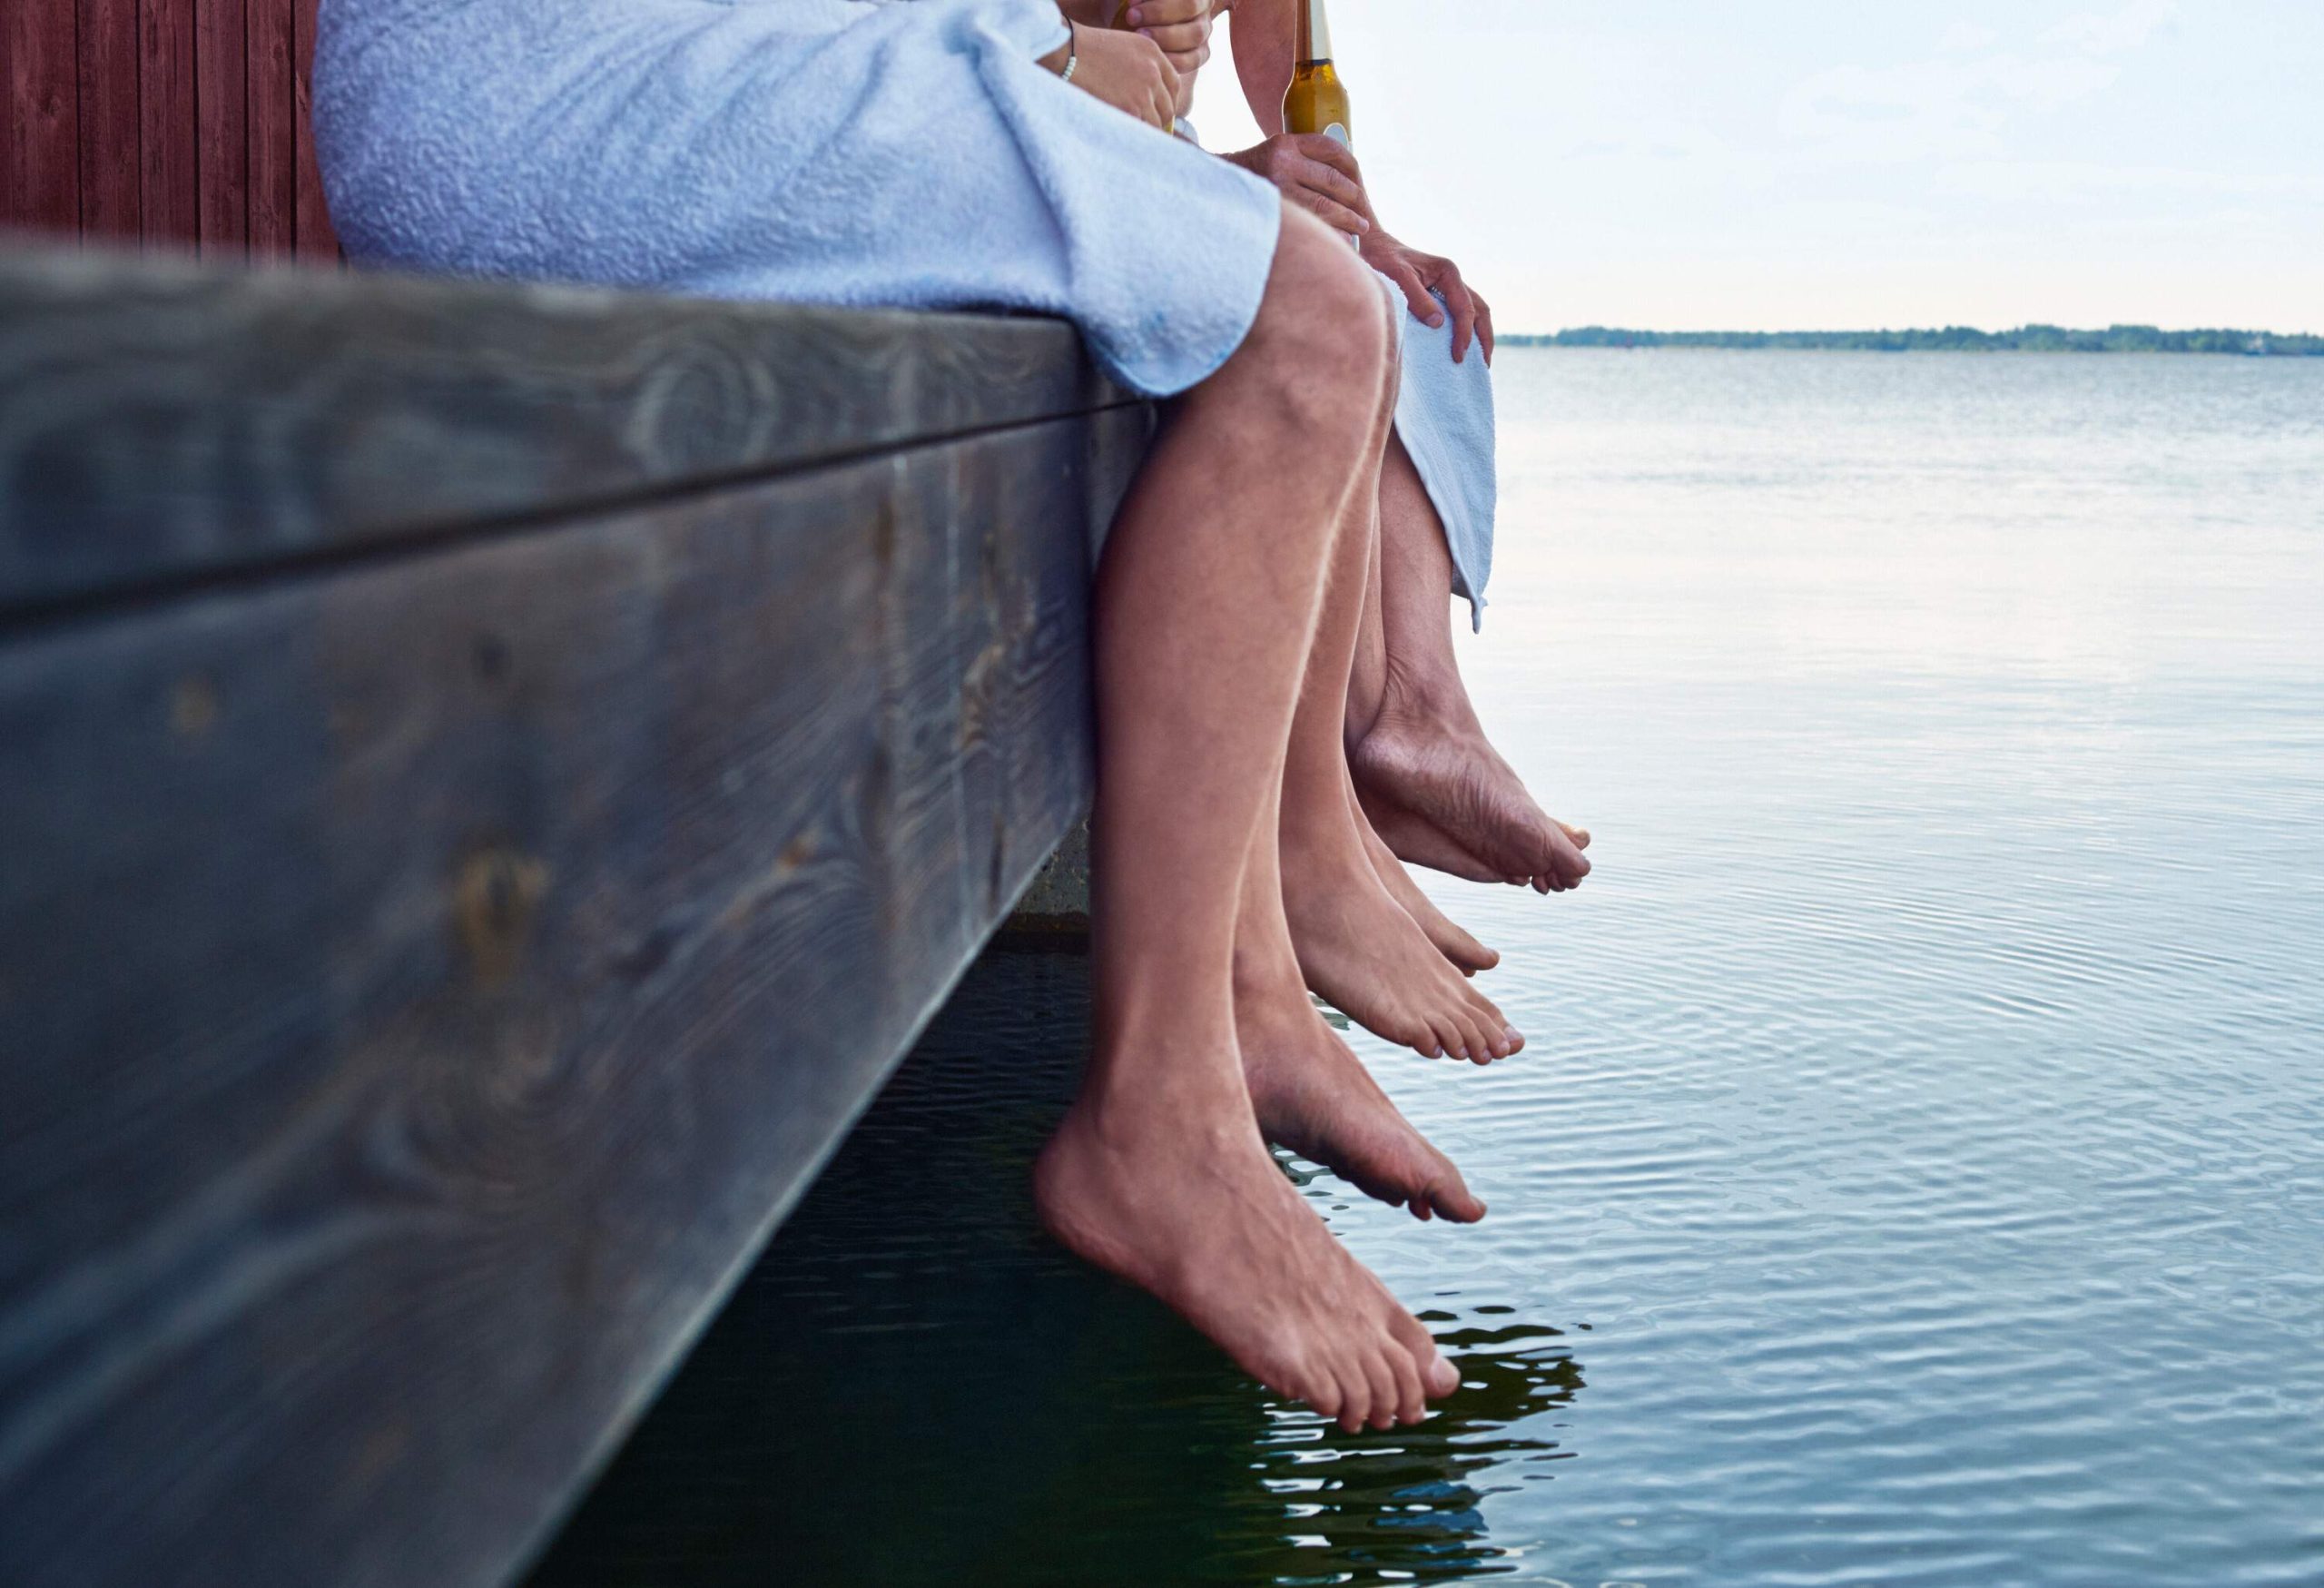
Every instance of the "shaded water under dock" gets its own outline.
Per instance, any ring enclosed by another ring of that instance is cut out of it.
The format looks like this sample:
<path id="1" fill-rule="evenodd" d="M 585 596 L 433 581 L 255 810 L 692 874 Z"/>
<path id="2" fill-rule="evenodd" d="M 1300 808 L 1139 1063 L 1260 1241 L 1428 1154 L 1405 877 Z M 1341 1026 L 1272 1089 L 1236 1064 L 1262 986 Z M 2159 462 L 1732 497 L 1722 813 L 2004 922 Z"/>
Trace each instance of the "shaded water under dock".
<path id="1" fill-rule="evenodd" d="M 1492 1569 L 1496 1559 L 1469 1475 L 1482 1467 L 1561 1461 L 1556 1440 L 1534 1435 L 1583 1385 L 1569 1340 L 1508 1317 L 1431 1318 L 1468 1381 L 1455 1408 L 1418 1429 L 1348 1436 L 1275 1404 L 1163 1307 L 1083 1267 L 1040 1235 L 1029 1201 L 1029 1164 L 1069 1094 L 1088 1038 L 1088 960 L 1068 954 L 998 952 L 978 963 L 534 1573 L 528 1588 L 741 1588 L 741 1584 L 1271 1582 L 1368 1565 L 1429 1578 Z M 1327 1211 L 1345 1188 L 1299 1170 Z"/>

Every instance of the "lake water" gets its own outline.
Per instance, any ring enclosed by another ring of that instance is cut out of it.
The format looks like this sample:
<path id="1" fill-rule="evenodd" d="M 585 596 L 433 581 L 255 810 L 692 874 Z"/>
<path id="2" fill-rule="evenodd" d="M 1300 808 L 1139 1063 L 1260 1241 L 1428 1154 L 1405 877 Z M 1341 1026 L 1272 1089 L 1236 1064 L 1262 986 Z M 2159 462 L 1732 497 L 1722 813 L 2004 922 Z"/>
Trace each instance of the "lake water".
<path id="1" fill-rule="evenodd" d="M 1344 1238 L 1437 1328 L 1469 1385 L 1422 1429 L 1348 1437 L 1270 1402 L 1167 1314 L 1062 1258 L 1035 1233 L 1022 1169 L 1070 1084 L 1087 1009 L 1081 961 L 994 955 L 973 974 L 538 1571 L 535 1588 L 726 1588 L 726 1584 L 1369 1583 L 1494 1576 L 1528 1584 L 2324 1584 L 2324 360 L 1511 350 L 1501 357 L 1505 528 L 1486 633 L 1463 656 L 1489 725 L 1555 811 L 1593 828 L 1598 873 L 1570 899 L 1447 884 L 1436 895 L 1508 955 L 1490 985 L 1532 1040 L 1523 1056 L 1483 1073 L 1355 1041 L 1388 1088 L 1493 1206 L 1475 1229 L 1416 1225 L 1320 1175 L 1305 1186 Z"/>

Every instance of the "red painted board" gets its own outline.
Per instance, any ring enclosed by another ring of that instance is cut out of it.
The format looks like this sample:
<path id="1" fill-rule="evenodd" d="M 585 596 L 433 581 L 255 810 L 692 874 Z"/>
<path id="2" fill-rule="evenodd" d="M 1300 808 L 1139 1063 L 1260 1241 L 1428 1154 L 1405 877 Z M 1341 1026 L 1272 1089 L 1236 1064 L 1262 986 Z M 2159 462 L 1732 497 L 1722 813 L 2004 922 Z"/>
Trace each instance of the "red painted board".
<path id="1" fill-rule="evenodd" d="M 295 103 L 293 0 L 245 0 L 247 44 L 246 130 L 249 243 L 252 254 L 289 254 L 295 245 L 296 183 L 296 107 Z"/>
<path id="2" fill-rule="evenodd" d="M 295 221 L 296 252 L 300 260 L 315 262 L 337 262 L 340 249 L 330 219 L 312 136 L 310 82 L 315 44 L 316 0 L 294 0 L 296 173 Z"/>
<path id="3" fill-rule="evenodd" d="M 78 119 L 77 15 L 74 0 L 12 0 L 0 6 L 0 33 L 6 35 L 6 85 L 11 136 L 7 168 L 0 172 L 9 223 L 76 235 L 80 226 L 79 172 L 76 149 Z"/>
<path id="4" fill-rule="evenodd" d="M 15 11 L 26 7 L 13 5 L 0 16 L 0 228 L 17 224 L 16 167 L 16 129 L 24 110 L 17 97 L 14 68 L 14 35 L 17 26 Z"/>
<path id="5" fill-rule="evenodd" d="M 78 0 L 79 121 L 78 140 L 82 231 L 85 238 L 136 240 L 141 233 L 140 205 L 137 0 Z"/>
<path id="6" fill-rule="evenodd" d="M 249 231 L 245 13 L 243 0 L 194 0 L 197 151 L 198 233 L 203 254 L 236 259 L 246 253 Z"/>
<path id="7" fill-rule="evenodd" d="M 140 192 L 142 232 L 149 247 L 192 248 L 198 235 L 196 86 L 193 0 L 139 0 Z"/>

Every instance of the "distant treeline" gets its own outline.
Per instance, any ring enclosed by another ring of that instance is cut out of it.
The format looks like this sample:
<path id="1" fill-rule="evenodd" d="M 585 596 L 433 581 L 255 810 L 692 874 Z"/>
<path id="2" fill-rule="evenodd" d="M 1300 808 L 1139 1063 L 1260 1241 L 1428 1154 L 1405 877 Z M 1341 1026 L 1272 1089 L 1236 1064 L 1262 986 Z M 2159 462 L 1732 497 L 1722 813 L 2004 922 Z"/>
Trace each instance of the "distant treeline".
<path id="1" fill-rule="evenodd" d="M 1678 347 L 1804 350 L 2224 353 L 2274 356 L 2324 356 L 2324 336 L 2221 329 L 2166 330 L 2152 326 L 2118 325 L 2101 330 L 2076 330 L 2050 325 L 2034 324 L 1994 333 L 1969 327 L 1884 330 L 1794 331 L 1656 331 L 1590 326 L 1566 330 L 1549 335 L 1505 335 L 1497 340 L 1512 345 L 1620 348 Z"/>

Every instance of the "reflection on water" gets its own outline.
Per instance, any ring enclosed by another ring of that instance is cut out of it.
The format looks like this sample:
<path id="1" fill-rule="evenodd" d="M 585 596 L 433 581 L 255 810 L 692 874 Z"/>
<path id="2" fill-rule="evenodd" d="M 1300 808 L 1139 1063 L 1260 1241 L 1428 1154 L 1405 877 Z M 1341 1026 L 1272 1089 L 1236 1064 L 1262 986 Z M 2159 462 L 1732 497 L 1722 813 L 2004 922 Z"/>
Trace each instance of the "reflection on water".
<path id="1" fill-rule="evenodd" d="M 1510 1305 L 1444 1293 L 1423 1313 L 1464 1377 L 1456 1407 L 1417 1428 L 1346 1435 L 1300 1408 L 1272 1403 L 1167 1310 L 1070 1260 L 1036 1233 L 1027 1191 L 1030 1159 L 1071 1087 L 1088 1038 L 1085 958 L 1003 953 L 979 965 L 847 1143 L 534 1578 L 535 1588 L 667 1584 L 1107 1582 L 1335 1583 L 1387 1573 L 1423 1582 L 1507 1568 L 1490 1525 L 1495 1494 L 1554 1475 L 1564 1408 L 1583 1385 L 1571 1340 L 1556 1327 L 1522 1321 Z M 1326 1211 L 1347 1207 L 1336 1180 L 1292 1165 Z"/>
<path id="2" fill-rule="evenodd" d="M 723 1584 L 1374 1583 L 1485 1577 L 1542 1585 L 2167 1588 L 2324 1585 L 2324 360 L 1507 351 L 1499 358 L 1505 529 L 1486 633 L 1463 652 L 1489 724 L 1552 808 L 1593 828 L 1599 872 L 1570 899 L 1446 885 L 1437 896 L 1506 955 L 1489 984 L 1531 1045 L 1491 1070 L 1430 1064 L 1350 1033 L 1399 1106 L 1459 1161 L 1493 1212 L 1474 1229 L 1418 1224 L 1317 1175 L 1305 1186 L 1344 1241 L 1457 1352 L 1468 1386 L 1422 1430 L 1344 1438 L 1267 1401 L 1167 1314 L 1048 1248 L 1027 1208 L 1024 1168 L 1068 1089 L 1085 1016 L 1080 964 L 1029 958 L 987 963 L 881 1100 L 540 1570 L 537 1588 L 723 1588 Z"/>
<path id="3" fill-rule="evenodd" d="M 1236 1581 L 1326 1584 L 1391 1573 L 1404 1580 L 1444 1580 L 1512 1570 L 1519 1554 L 1492 1539 L 1486 1497 L 1508 1485 L 1548 1479 L 1544 1465 L 1568 1457 L 1554 1437 L 1556 1414 L 1582 1386 L 1581 1368 L 1555 1328 L 1495 1324 L 1512 1307 L 1481 1303 L 1463 1314 L 1439 1307 L 1422 1312 L 1462 1376 L 1458 1402 L 1417 1429 L 1349 1436 L 1303 1407 L 1273 1406 L 1253 1468 L 1262 1487 L 1285 1504 L 1281 1547 L 1257 1548 L 1237 1558 Z"/>

